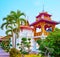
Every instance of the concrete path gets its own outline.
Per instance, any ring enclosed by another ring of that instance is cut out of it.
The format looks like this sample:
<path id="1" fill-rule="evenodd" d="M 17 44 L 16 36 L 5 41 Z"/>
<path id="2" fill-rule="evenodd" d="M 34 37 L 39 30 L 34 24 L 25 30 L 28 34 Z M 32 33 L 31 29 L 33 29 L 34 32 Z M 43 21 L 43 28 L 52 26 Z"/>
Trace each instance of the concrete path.
<path id="1" fill-rule="evenodd" d="M 6 53 L 0 46 L 0 57 L 9 57 L 9 53 Z"/>

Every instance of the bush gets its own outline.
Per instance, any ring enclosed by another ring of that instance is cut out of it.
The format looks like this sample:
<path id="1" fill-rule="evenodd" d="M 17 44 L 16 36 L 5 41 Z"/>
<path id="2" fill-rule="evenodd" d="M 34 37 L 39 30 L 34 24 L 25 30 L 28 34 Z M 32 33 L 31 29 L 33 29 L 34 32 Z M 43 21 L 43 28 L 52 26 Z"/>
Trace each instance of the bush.
<path id="1" fill-rule="evenodd" d="M 15 48 L 12 48 L 10 51 L 10 57 L 21 57 L 20 51 Z"/>
<path id="2" fill-rule="evenodd" d="M 41 54 L 37 55 L 39 54 L 28 54 L 30 55 L 25 55 L 25 57 L 42 57 L 42 55 Z"/>
<path id="3" fill-rule="evenodd" d="M 0 44 L 1 47 L 7 52 L 9 52 L 10 48 L 10 44 L 9 46 L 10 42 L 9 40 L 7 41 L 2 41 Z"/>

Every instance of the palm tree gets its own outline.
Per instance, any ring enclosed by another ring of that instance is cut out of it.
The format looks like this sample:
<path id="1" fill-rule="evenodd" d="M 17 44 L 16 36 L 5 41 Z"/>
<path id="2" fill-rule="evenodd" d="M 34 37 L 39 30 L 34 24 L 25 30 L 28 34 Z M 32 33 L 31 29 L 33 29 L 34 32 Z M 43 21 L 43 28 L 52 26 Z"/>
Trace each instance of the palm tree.
<path id="1" fill-rule="evenodd" d="M 7 30 L 6 31 L 7 36 L 8 35 L 11 34 L 12 36 L 12 40 L 14 40 L 15 38 L 15 42 L 13 41 L 11 42 L 15 43 L 13 44 L 14 46 L 12 47 L 17 47 L 14 45 L 16 45 L 16 38 L 20 37 L 19 36 L 20 28 L 20 24 L 21 26 L 23 21 L 25 24 L 23 25 L 26 25 L 26 21 L 23 17 L 22 19 L 21 16 L 25 16 L 25 14 L 23 13 L 20 12 L 22 11 L 17 10 L 17 12 L 13 11 L 10 12 L 10 15 L 7 15 L 7 17 L 2 19 L 6 21 L 6 22 L 1 25 L 1 29 L 3 29 L 4 25 Z M 14 35 L 15 33 L 15 37 L 14 39 Z"/>
<path id="2" fill-rule="evenodd" d="M 25 14 L 18 10 L 16 11 L 18 12 L 12 11 L 10 12 L 12 13 L 10 13 L 13 18 L 15 23 L 15 27 L 16 27 L 14 30 L 14 31 L 16 35 L 15 36 L 15 42 L 16 40 L 16 38 L 20 37 L 19 36 L 20 29 L 20 25 L 26 25 L 26 20 L 23 18 L 21 17 L 26 15 Z M 16 44 L 16 42 L 14 43 Z"/>
<path id="3" fill-rule="evenodd" d="M 5 21 L 1 26 L 2 31 L 4 27 L 6 28 L 6 32 L 5 32 L 7 36 L 10 35 L 12 35 L 12 39 L 13 37 L 13 31 L 14 27 L 13 27 L 15 23 L 13 20 L 13 17 L 11 15 L 7 15 L 7 17 L 3 18 L 3 21 Z M 9 32 L 11 33 L 8 33 Z"/>

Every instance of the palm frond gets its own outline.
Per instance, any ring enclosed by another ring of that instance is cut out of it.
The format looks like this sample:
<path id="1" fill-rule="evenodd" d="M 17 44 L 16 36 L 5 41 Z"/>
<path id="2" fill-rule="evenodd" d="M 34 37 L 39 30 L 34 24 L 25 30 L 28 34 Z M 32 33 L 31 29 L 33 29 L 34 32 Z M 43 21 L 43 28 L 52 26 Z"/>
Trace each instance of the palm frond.
<path id="1" fill-rule="evenodd" d="M 26 21 L 24 18 L 20 18 L 20 20 L 25 21 Z"/>
<path id="2" fill-rule="evenodd" d="M 7 25 L 6 23 L 5 27 L 7 30 L 9 26 L 10 25 L 12 24 L 7 22 Z"/>
<path id="3" fill-rule="evenodd" d="M 6 22 L 1 25 L 1 29 L 3 30 L 3 28 L 7 23 Z"/>
<path id="4" fill-rule="evenodd" d="M 13 27 L 12 26 L 8 26 L 8 28 L 13 29 Z"/>
<path id="5" fill-rule="evenodd" d="M 25 17 L 27 16 L 23 13 L 21 13 L 20 16 L 25 16 Z"/>
<path id="6" fill-rule="evenodd" d="M 12 35 L 8 35 L 3 38 L 8 38 L 12 37 Z"/>
<path id="7" fill-rule="evenodd" d="M 20 18 L 20 22 L 24 22 L 26 26 L 27 23 L 27 20 L 23 19 L 25 18 Z"/>
<path id="8" fill-rule="evenodd" d="M 10 13 L 12 14 L 16 14 L 15 11 L 11 11 Z"/>
<path id="9" fill-rule="evenodd" d="M 3 22 L 5 20 L 7 20 L 7 18 L 3 18 Z"/>
<path id="10" fill-rule="evenodd" d="M 17 10 L 17 17 L 24 16 L 26 17 L 26 15 L 19 10 Z"/>
<path id="11" fill-rule="evenodd" d="M 12 35 L 12 30 L 8 30 L 4 33 L 6 33 L 6 35 Z"/>
<path id="12" fill-rule="evenodd" d="M 10 13 L 12 16 L 16 16 L 16 12 L 15 11 L 11 11 Z"/>
<path id="13" fill-rule="evenodd" d="M 18 32 L 18 28 L 14 28 L 13 31 L 13 32 L 17 33 Z"/>
<path id="14" fill-rule="evenodd" d="M 20 16 L 21 12 L 22 11 L 17 10 L 17 15 Z"/>

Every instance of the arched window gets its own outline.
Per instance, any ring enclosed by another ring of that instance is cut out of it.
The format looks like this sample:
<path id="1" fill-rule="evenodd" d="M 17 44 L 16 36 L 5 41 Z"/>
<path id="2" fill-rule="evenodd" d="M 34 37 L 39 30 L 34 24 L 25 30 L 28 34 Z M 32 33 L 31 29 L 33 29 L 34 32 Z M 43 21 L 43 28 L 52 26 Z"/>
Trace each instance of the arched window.
<path id="1" fill-rule="evenodd" d="M 41 32 L 41 28 L 36 28 L 36 32 Z"/>
<path id="2" fill-rule="evenodd" d="M 45 29 L 47 32 L 51 32 L 52 31 L 52 27 L 47 25 L 45 25 Z"/>

